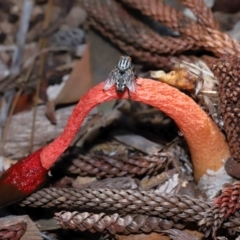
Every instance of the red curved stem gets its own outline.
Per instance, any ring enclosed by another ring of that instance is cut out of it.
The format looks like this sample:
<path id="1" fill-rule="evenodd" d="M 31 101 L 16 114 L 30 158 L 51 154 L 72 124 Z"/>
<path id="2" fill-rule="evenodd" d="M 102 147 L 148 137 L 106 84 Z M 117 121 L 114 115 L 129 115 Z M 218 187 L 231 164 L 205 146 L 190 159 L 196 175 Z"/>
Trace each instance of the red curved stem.
<path id="1" fill-rule="evenodd" d="M 188 144 L 195 169 L 195 176 L 197 180 L 205 173 L 207 169 L 218 170 L 229 156 L 228 146 L 223 135 L 218 128 L 202 109 L 190 98 L 176 89 L 166 84 L 148 79 L 139 79 L 137 81 L 137 89 L 135 93 L 130 93 L 131 99 L 151 105 L 161 110 L 171 117 L 176 123 L 183 134 Z M 91 89 L 82 97 L 72 113 L 62 134 L 58 137 L 50 144 L 22 160 L 6 171 L 0 179 L 0 207 L 18 200 L 34 191 L 39 187 L 46 177 L 47 171 L 70 144 L 86 116 L 95 106 L 101 103 L 116 99 L 123 99 L 130 98 L 127 91 L 121 95 L 117 93 L 114 86 L 107 91 L 103 91 L 103 82 Z M 15 195 L 9 195 L 9 191 L 15 191 Z M 7 185 L 10 190 L 6 190 Z"/>
<path id="2" fill-rule="evenodd" d="M 188 144 L 195 168 L 195 176 L 198 180 L 206 171 L 206 169 L 218 170 L 221 165 L 222 167 L 222 161 L 227 159 L 229 156 L 229 152 L 227 144 L 224 137 L 218 128 L 202 109 L 190 98 L 186 95 L 178 90 L 166 84 L 148 79 L 139 79 L 137 81 L 137 89 L 135 93 L 130 92 L 131 99 L 151 105 L 163 111 L 174 120 L 183 134 Z M 101 103 L 120 98 L 125 99 L 129 98 L 127 90 L 123 95 L 119 95 L 115 90 L 115 86 L 106 91 L 103 91 L 103 83 L 100 84 L 89 90 L 81 99 L 75 108 L 62 134 L 42 150 L 41 155 L 42 162 L 44 167 L 50 168 L 55 161 L 69 145 L 79 128 L 84 119 L 92 108 Z"/>

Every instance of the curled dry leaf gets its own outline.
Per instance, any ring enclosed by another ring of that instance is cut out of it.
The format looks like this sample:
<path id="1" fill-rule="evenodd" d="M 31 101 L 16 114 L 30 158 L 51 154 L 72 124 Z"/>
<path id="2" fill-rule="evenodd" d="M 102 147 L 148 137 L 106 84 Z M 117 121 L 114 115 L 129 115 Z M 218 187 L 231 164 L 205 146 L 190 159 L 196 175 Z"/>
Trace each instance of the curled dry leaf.
<path id="1" fill-rule="evenodd" d="M 185 90 L 195 90 L 196 96 L 198 93 L 207 94 L 211 94 L 217 95 L 217 90 L 218 82 L 214 75 L 207 65 L 203 61 L 199 60 L 193 63 L 182 61 L 178 63 L 178 67 L 174 70 L 166 74 L 164 71 L 150 71 L 151 77 L 152 77 L 160 81 L 168 84 L 177 88 Z"/>
<path id="2" fill-rule="evenodd" d="M 56 105 L 57 104 L 63 104 L 72 103 L 78 101 L 83 94 L 92 86 L 92 78 L 90 64 L 90 57 L 89 44 L 87 44 L 85 50 L 81 59 L 75 61 L 75 65 L 68 80 L 67 80 L 65 85 L 64 87 L 55 100 Z"/>
<path id="3" fill-rule="evenodd" d="M 195 76 L 196 76 L 197 80 L 201 80 L 202 82 L 199 87 L 199 81 L 196 82 L 196 93 L 200 92 L 203 94 L 208 94 L 206 93 L 218 95 L 217 94 L 217 90 L 218 82 L 212 71 L 209 68 L 207 64 L 200 60 L 199 60 L 192 63 L 184 61 L 183 61 L 178 65 L 182 68 L 183 68 L 190 73 Z M 199 89 L 197 88 L 200 87 Z"/>
<path id="4" fill-rule="evenodd" d="M 125 144 L 126 145 L 130 146 L 147 154 L 156 154 L 163 149 L 164 146 L 158 143 L 158 144 L 147 139 L 139 135 L 128 133 L 126 134 L 114 134 L 113 137 L 118 141 Z"/>
<path id="5" fill-rule="evenodd" d="M 75 64 L 69 78 L 65 81 L 61 87 L 60 91 L 57 95 L 57 96 L 52 97 L 48 96 L 51 100 L 50 101 L 47 105 L 46 114 L 49 119 L 52 119 L 52 123 L 56 123 L 56 119 L 54 111 L 55 109 L 55 105 L 60 104 L 67 104 L 75 102 L 77 102 L 84 93 L 91 87 L 92 83 L 92 78 L 90 66 L 90 59 L 89 44 L 87 44 L 85 50 L 81 59 L 75 60 Z"/>
<path id="6" fill-rule="evenodd" d="M 197 79 L 197 76 L 194 75 L 187 71 L 186 69 L 177 67 L 175 70 L 174 70 L 168 73 L 166 73 L 163 71 L 150 71 L 151 77 L 155 78 L 160 81 L 168 84 L 172 86 L 176 87 L 180 89 L 187 90 L 193 90 L 195 87 Z"/>
<path id="7" fill-rule="evenodd" d="M 167 230 L 161 231 L 169 235 L 170 237 L 171 235 L 171 239 L 176 240 L 198 240 L 198 238 L 189 233 L 188 232 L 177 229 L 173 229 L 175 228 Z"/>
<path id="8" fill-rule="evenodd" d="M 177 188 L 180 183 L 179 178 L 179 174 L 174 174 L 174 175 L 162 184 L 156 191 L 160 193 L 172 193 L 176 192 Z"/>
<path id="9" fill-rule="evenodd" d="M 24 216 L 11 216 L 5 217 L 0 219 L 0 233 L 0 239 L 14 239 L 19 240 L 17 239 L 26 240 L 32 239 L 37 240 L 42 240 L 40 233 L 37 227 L 27 215 L 22 215 Z M 13 238 L 9 238 L 10 235 Z M 5 230 L 3 231 L 1 231 L 1 230 Z"/>
<path id="10" fill-rule="evenodd" d="M 144 178 L 140 183 L 140 187 L 144 190 L 148 190 L 160 184 L 166 182 L 169 177 L 168 173 L 166 172 L 162 172 L 164 173 L 159 174 L 156 176 L 154 176 L 148 179 L 149 178 Z"/>
<path id="11" fill-rule="evenodd" d="M 85 184 L 73 183 L 73 187 L 79 189 L 90 189 L 88 188 L 95 189 L 103 188 L 114 189 L 137 189 L 138 187 L 138 186 L 134 179 L 130 177 L 126 176 L 128 177 L 122 177 L 108 178 L 91 182 Z"/>

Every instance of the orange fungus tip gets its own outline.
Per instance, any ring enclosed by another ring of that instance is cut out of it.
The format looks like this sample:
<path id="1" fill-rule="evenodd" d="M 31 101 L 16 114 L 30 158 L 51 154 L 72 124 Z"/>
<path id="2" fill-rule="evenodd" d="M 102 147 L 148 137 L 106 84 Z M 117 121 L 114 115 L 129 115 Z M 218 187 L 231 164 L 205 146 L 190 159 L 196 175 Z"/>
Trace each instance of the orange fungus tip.
<path id="1" fill-rule="evenodd" d="M 154 80 L 138 78 L 135 92 L 130 92 L 126 91 L 122 94 L 117 93 L 114 85 L 109 90 L 103 90 L 104 84 L 103 82 L 89 90 L 80 100 L 74 109 L 61 135 L 54 140 L 53 142 L 22 160 L 6 171 L 0 179 L 0 191 L 1 197 L 7 193 L 6 186 L 17 193 L 11 198 L 6 197 L 5 200 L 0 201 L 0 207 L 20 199 L 36 190 L 42 183 L 46 177 L 47 172 L 54 163 L 70 144 L 86 116 L 94 107 L 104 102 L 116 99 L 129 99 L 141 102 L 152 106 L 164 112 L 174 120 L 183 134 L 188 144 L 190 150 L 193 163 L 195 170 L 195 177 L 197 180 L 209 169 L 216 171 L 223 165 L 223 161 L 229 157 L 229 153 L 228 146 L 223 135 L 213 121 L 207 115 L 192 99 L 175 88 L 163 83 Z"/>

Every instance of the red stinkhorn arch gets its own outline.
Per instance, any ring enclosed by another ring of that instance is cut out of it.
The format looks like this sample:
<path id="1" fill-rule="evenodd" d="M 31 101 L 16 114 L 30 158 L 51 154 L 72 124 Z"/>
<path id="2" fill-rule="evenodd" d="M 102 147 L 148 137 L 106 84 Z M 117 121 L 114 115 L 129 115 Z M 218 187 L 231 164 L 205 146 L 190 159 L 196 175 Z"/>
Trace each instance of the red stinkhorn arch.
<path id="1" fill-rule="evenodd" d="M 223 165 L 223 160 L 225 160 L 230 156 L 228 146 L 223 135 L 215 124 L 207 115 L 193 100 L 183 93 L 176 89 L 166 84 L 148 79 L 143 79 L 139 78 L 137 81 L 137 89 L 135 93 L 130 92 L 131 99 L 140 102 L 151 105 L 163 111 L 173 119 L 183 134 L 188 144 L 195 170 L 196 181 L 209 169 L 216 171 Z M 116 99 L 124 99 L 129 98 L 127 90 L 123 95 L 119 95 L 116 91 L 114 86 L 107 91 L 103 91 L 103 82 L 91 89 L 82 97 L 72 113 L 62 134 L 58 137 L 50 144 L 22 160 L 6 171 L 0 179 L 0 207 L 17 200 L 31 193 L 39 187 L 45 177 L 48 170 L 69 145 L 77 132 L 84 119 L 91 109 L 101 103 Z M 10 195 L 13 190 L 19 193 L 12 197 Z M 4 193 L 8 195 L 3 198 Z"/>

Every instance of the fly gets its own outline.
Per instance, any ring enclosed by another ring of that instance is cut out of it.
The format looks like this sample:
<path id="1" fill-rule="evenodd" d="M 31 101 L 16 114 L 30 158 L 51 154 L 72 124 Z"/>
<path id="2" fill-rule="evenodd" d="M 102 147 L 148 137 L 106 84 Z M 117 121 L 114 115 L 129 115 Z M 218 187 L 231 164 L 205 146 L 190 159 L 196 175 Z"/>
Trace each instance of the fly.
<path id="1" fill-rule="evenodd" d="M 133 92 L 135 92 L 136 88 L 136 81 L 135 83 L 136 77 L 134 73 L 131 59 L 129 56 L 121 56 L 117 65 L 110 73 L 108 76 L 107 80 L 105 82 L 103 89 L 106 90 L 113 86 L 115 84 L 117 92 L 122 93 L 124 92 L 126 88 L 130 91 Z"/>

